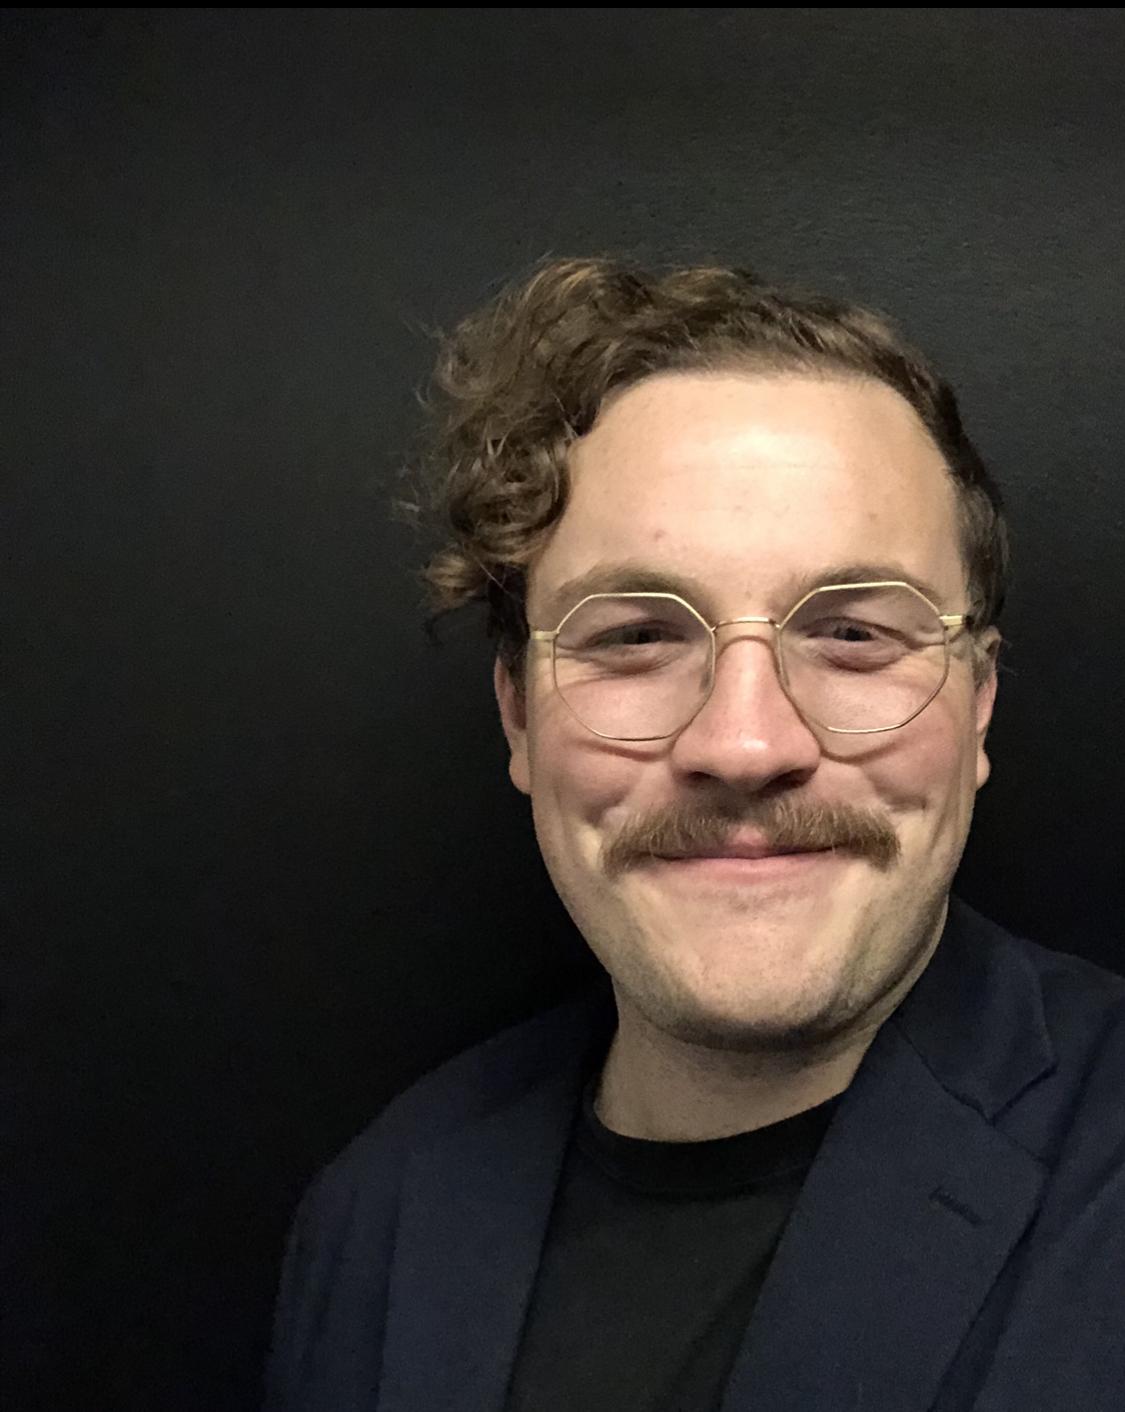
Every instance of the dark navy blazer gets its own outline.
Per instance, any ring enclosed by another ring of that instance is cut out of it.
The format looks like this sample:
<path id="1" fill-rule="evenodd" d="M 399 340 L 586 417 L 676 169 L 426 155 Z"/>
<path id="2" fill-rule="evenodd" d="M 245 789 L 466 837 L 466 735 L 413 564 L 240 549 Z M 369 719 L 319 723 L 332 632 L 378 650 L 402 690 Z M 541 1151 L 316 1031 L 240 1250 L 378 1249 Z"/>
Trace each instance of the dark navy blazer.
<path id="1" fill-rule="evenodd" d="M 1013 936 L 953 897 L 942 942 L 909 995 L 880 1029 L 833 1117 L 775 1254 L 727 1383 L 723 1412 L 1118 1412 L 1125 1410 L 1125 980 L 1077 958 Z M 267 1380 L 267 1412 L 501 1412 L 588 1056 L 613 1030 L 612 990 L 603 976 L 591 991 L 462 1053 L 402 1093 L 313 1183 L 299 1208 L 284 1265 Z"/>

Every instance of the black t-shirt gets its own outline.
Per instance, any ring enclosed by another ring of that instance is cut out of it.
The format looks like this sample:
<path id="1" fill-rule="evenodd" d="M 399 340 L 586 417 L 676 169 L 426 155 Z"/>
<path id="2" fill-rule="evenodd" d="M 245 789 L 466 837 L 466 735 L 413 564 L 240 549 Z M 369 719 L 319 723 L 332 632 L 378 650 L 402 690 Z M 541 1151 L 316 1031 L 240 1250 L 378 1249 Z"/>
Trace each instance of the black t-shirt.
<path id="1" fill-rule="evenodd" d="M 576 1115 L 505 1405 L 505 1412 L 714 1412 L 719 1406 L 731 1366 L 785 1224 L 841 1095 L 763 1129 L 708 1141 L 666 1142 L 625 1137 L 605 1128 L 593 1110 L 600 1068 L 588 1074 Z"/>

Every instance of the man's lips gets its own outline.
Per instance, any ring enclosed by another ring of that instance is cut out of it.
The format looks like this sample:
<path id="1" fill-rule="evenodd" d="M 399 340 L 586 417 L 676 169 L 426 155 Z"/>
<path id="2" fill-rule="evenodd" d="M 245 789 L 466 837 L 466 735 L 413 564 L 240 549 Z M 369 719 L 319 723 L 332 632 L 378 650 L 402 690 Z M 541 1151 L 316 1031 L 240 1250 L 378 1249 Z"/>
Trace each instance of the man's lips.
<path id="1" fill-rule="evenodd" d="M 843 857 L 834 847 L 820 848 L 772 844 L 760 833 L 744 831 L 720 844 L 682 848 L 649 856 L 650 862 L 664 876 L 727 885 L 743 886 L 753 883 L 792 883 L 805 876 L 807 871 L 824 866 L 824 861 Z"/>
<path id="2" fill-rule="evenodd" d="M 756 860 L 767 858 L 809 854 L 832 851 L 825 849 L 821 850 L 805 849 L 768 849 L 754 850 L 741 849 L 737 850 L 712 850 L 687 853 L 664 854 L 656 855 L 661 861 L 688 861 L 696 859 L 733 859 Z"/>
<path id="3" fill-rule="evenodd" d="M 834 861 L 844 856 L 836 850 L 743 848 L 714 852 L 697 852 L 669 857 L 657 856 L 651 859 L 654 876 L 679 880 L 689 885 L 700 883 L 725 887 L 773 884 L 796 884 L 833 869 Z"/>
<path id="4" fill-rule="evenodd" d="M 719 846 L 657 854 L 660 861 L 683 861 L 692 859 L 715 858 L 743 859 L 752 860 L 798 853 L 825 852 L 830 850 L 799 847 L 787 847 L 773 846 L 756 838 L 732 841 Z"/>

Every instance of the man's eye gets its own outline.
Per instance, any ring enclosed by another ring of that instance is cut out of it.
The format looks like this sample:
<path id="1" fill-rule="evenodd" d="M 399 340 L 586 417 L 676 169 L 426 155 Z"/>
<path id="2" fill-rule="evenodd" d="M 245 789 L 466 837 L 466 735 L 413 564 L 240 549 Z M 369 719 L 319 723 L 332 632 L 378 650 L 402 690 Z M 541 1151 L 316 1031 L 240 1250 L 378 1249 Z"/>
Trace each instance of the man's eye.
<path id="1" fill-rule="evenodd" d="M 606 630 L 594 636 L 589 645 L 594 648 L 640 647 L 671 642 L 682 641 L 683 635 L 680 630 L 666 624 L 649 623 L 630 625 Z"/>
<path id="2" fill-rule="evenodd" d="M 894 630 L 871 623 L 848 619 L 825 619 L 812 624 L 802 631 L 802 636 L 813 638 L 827 638 L 833 641 L 846 644 L 853 643 L 859 645 L 884 642 L 895 636 Z"/>

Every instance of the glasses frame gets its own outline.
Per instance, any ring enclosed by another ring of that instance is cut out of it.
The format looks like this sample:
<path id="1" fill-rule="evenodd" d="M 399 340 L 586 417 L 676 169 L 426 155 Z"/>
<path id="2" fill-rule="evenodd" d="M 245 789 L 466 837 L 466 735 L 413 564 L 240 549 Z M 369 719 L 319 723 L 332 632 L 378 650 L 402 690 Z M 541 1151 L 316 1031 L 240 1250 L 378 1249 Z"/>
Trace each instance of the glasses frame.
<path id="1" fill-rule="evenodd" d="M 832 733 L 845 734 L 875 734 L 901 729 L 925 710 L 940 692 L 948 677 L 950 661 L 951 630 L 972 629 L 972 614 L 942 614 L 927 596 L 913 585 L 900 580 L 819 585 L 801 597 L 780 622 L 765 616 L 742 616 L 711 624 L 686 600 L 676 594 L 665 592 L 601 592 L 587 595 L 567 611 L 554 630 L 529 629 L 529 640 L 534 643 L 550 643 L 552 658 L 552 683 L 566 709 L 585 730 L 603 739 L 638 742 L 672 739 L 689 726 L 709 700 L 715 686 L 717 653 L 716 634 L 719 627 L 744 623 L 768 623 L 773 629 L 773 650 L 780 683 L 787 698 L 802 720 Z M 927 700 L 903 721 L 892 726 L 872 728 L 841 728 L 828 726 L 807 712 L 794 700 L 787 675 L 782 644 L 784 628 L 798 611 L 816 594 L 832 589 L 870 589 L 887 587 L 905 588 L 919 598 L 931 609 L 943 628 L 944 663 L 941 679 Z M 653 598 L 673 601 L 687 609 L 709 634 L 710 654 L 708 669 L 709 686 L 698 706 L 682 725 L 663 735 L 640 737 L 623 737 L 596 731 L 578 716 L 559 687 L 557 679 L 557 640 L 567 621 L 589 601 L 605 598 Z"/>

